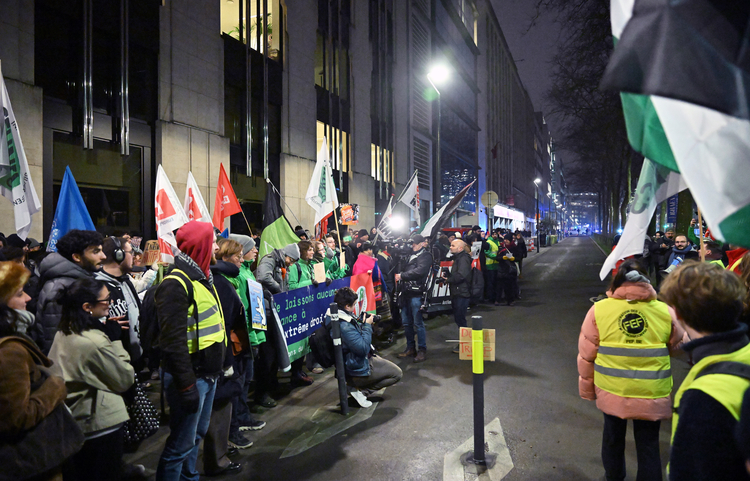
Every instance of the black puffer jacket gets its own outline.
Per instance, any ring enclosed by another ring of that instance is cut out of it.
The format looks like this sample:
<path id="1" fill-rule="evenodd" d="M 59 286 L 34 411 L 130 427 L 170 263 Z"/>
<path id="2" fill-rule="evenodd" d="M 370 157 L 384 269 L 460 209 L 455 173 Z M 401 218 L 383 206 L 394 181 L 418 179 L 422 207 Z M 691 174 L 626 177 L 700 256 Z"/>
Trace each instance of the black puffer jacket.
<path id="1" fill-rule="evenodd" d="M 450 292 L 452 297 L 467 298 L 471 298 L 471 264 L 472 260 L 470 254 L 463 251 L 454 256 L 453 264 L 448 279 L 450 287 Z"/>
<path id="2" fill-rule="evenodd" d="M 40 291 L 37 304 L 36 319 L 44 328 L 45 337 L 42 349 L 45 354 L 49 353 L 61 316 L 62 307 L 55 300 L 62 289 L 71 285 L 77 279 L 88 277 L 93 277 L 94 273 L 88 271 L 57 253 L 51 253 L 42 262 L 40 266 L 40 283 L 42 287 Z"/>
<path id="3" fill-rule="evenodd" d="M 401 279 L 404 283 L 404 295 L 409 296 L 421 295 L 427 290 L 426 281 L 432 266 L 433 259 L 431 254 L 424 247 L 421 250 L 411 255 L 408 259 L 407 264 L 401 272 Z"/>

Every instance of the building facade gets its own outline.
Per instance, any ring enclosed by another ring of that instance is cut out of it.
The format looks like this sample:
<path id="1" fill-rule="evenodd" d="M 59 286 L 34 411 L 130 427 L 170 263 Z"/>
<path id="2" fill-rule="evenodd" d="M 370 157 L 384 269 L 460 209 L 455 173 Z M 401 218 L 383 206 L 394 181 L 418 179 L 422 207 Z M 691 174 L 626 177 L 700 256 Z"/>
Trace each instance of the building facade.
<path id="1" fill-rule="evenodd" d="M 534 177 L 545 174 L 539 130 L 529 97 L 523 87 L 491 5 L 488 0 L 210 0 L 9 0 L 0 31 L 0 60 L 43 211 L 34 217 L 31 237 L 47 239 L 65 167 L 71 168 L 97 229 L 108 235 L 124 230 L 154 237 L 154 188 L 156 167 L 162 164 L 179 197 L 184 193 L 188 170 L 194 175 L 210 211 L 213 206 L 220 165 L 224 165 L 246 216 L 235 215 L 226 225 L 238 233 L 261 226 L 266 189 L 279 189 L 288 220 L 312 230 L 314 213 L 304 199 L 315 161 L 325 139 L 340 202 L 359 205 L 359 229 L 376 225 L 392 196 L 399 195 L 414 170 L 418 170 L 422 222 L 471 180 L 479 180 L 458 209 L 455 225 L 487 224 L 480 212 L 479 198 L 486 189 L 497 191 L 502 207 L 523 212 L 524 226 L 534 223 Z M 0 229 L 7 234 L 13 231 L 12 205 L 0 203 Z M 446 82 L 433 81 L 428 75 L 435 64 L 446 65 L 450 73 Z M 410 211 L 402 205 L 396 210 L 409 217 Z"/>

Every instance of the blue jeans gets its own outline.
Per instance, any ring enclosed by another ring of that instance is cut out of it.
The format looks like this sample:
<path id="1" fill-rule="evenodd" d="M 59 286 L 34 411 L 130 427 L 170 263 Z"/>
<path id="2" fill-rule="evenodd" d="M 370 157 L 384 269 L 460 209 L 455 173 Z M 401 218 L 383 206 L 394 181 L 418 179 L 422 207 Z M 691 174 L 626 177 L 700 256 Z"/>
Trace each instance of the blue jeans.
<path id="1" fill-rule="evenodd" d="M 415 336 L 415 326 L 419 350 L 426 350 L 426 334 L 423 317 L 420 309 L 422 304 L 420 296 L 406 298 L 402 316 L 402 322 L 404 327 L 407 344 L 407 349 L 415 349 L 414 334 Z"/>
<path id="2" fill-rule="evenodd" d="M 179 392 L 174 384 L 172 375 L 163 371 L 164 390 L 170 409 L 170 433 L 159 461 L 156 477 L 158 481 L 199 480 L 199 474 L 195 467 L 201 439 L 205 436 L 209 425 L 216 385 L 216 380 L 209 378 L 197 378 L 196 384 L 200 397 L 200 406 L 197 413 L 188 413 L 181 407 Z"/>

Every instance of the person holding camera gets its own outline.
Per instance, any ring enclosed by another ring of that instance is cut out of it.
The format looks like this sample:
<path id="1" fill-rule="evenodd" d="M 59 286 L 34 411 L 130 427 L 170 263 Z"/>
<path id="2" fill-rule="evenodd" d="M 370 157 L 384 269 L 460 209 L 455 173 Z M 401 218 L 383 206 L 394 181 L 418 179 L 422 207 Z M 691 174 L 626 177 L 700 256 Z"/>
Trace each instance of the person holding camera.
<path id="1" fill-rule="evenodd" d="M 360 406 L 365 408 L 371 406 L 372 402 L 367 399 L 368 393 L 393 385 L 402 378 L 402 371 L 397 365 L 375 354 L 371 344 L 372 340 L 372 325 L 377 317 L 364 312 L 360 318 L 355 317 L 354 306 L 358 299 L 357 295 L 350 287 L 345 287 L 338 290 L 334 297 L 334 302 L 339 306 L 339 317 L 347 387 L 349 393 Z M 330 310 L 326 315 L 326 322 L 330 322 Z"/>
<path id="2" fill-rule="evenodd" d="M 427 289 L 426 280 L 429 274 L 433 260 L 431 255 L 426 248 L 428 242 L 421 234 L 416 234 L 411 238 L 412 248 L 412 254 L 408 257 L 406 265 L 401 273 L 394 274 L 397 283 L 403 281 L 400 287 L 402 289 L 401 298 L 403 310 L 402 315 L 402 321 L 404 328 L 407 345 L 405 351 L 397 355 L 401 358 L 413 357 L 415 363 L 426 361 L 426 332 L 421 310 L 422 296 Z M 414 345 L 415 327 L 419 346 Z"/>

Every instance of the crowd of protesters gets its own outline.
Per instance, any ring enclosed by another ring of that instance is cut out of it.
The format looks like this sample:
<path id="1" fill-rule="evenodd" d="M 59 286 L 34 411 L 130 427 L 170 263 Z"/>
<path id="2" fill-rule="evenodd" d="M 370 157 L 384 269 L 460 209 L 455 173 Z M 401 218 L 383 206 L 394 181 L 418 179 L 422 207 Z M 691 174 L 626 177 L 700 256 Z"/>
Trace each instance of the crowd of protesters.
<path id="1" fill-rule="evenodd" d="M 157 467 L 157 480 L 198 479 L 196 464 L 202 440 L 204 474 L 238 473 L 243 467 L 229 458 L 235 451 L 253 446 L 247 435 L 267 425 L 252 414 L 276 407 L 279 395 L 314 384 L 314 375 L 325 371 L 311 353 L 290 363 L 284 332 L 272 321 L 265 330 L 253 328 L 248 279 L 262 285 L 266 316 L 274 315 L 273 295 L 360 274 L 370 275 L 377 293 L 377 316 L 355 313 L 356 293 L 348 288 L 339 289 L 332 300 L 339 306 L 347 385 L 352 400 L 366 409 L 371 393 L 400 381 L 402 370 L 372 347 L 392 344 L 402 328 L 407 346 L 397 357 L 419 363 L 428 360 L 424 312 L 429 290 L 448 284 L 455 325 L 467 327 L 466 314 L 471 305 L 512 306 L 521 298 L 520 281 L 526 249 L 523 232 L 470 230 L 441 232 L 432 240 L 419 234 L 387 239 L 374 230 L 332 232 L 317 240 L 299 225 L 295 231 L 300 240 L 258 257 L 259 234 L 221 236 L 210 224 L 192 221 L 176 231 L 173 262 L 156 283 L 163 265 L 141 266 L 140 252 L 127 235 L 104 237 L 99 232 L 72 230 L 58 240 L 56 253 L 46 253 L 35 239 L 0 238 L 0 403 L 4 408 L 0 429 L 3 465 L 16 470 L 18 479 L 134 479 L 147 477 L 145 467 L 123 462 L 124 451 L 135 448 L 131 412 L 138 395 L 159 379 L 169 411 L 169 433 Z M 714 376 L 700 376 L 700 370 L 721 361 L 750 364 L 747 330 L 750 253 L 734 246 L 705 245 L 706 263 L 695 263 L 691 240 L 672 231 L 649 240 L 643 256 L 623 262 L 616 271 L 606 300 L 592 306 L 581 331 L 579 363 L 581 396 L 595 401 L 604 414 L 603 460 L 608 479 L 625 479 L 624 444 L 627 419 L 634 419 L 640 479 L 661 479 L 658 442 L 659 420 L 671 418 L 670 353 L 690 351 L 696 364 L 675 397 L 676 416 L 673 421 L 672 479 L 710 479 L 692 475 L 731 465 L 736 479 L 745 479 L 744 459 L 750 459 L 750 422 L 739 422 L 743 396 L 750 380 L 732 373 L 718 372 L 736 391 L 721 390 Z M 65 429 L 31 462 L 24 463 L 24 440 L 43 435 L 52 426 Z M 656 268 L 660 274 L 661 301 L 649 278 Z M 693 439 L 699 432 L 711 432 L 697 448 Z M 638 319 L 648 319 L 647 334 L 639 331 Z M 282 370 L 290 373 L 287 383 L 279 383 Z M 315 275 L 322 263 L 325 280 Z M 650 372 L 643 380 L 632 373 Z"/>

